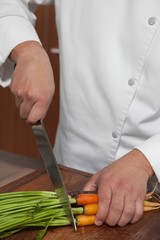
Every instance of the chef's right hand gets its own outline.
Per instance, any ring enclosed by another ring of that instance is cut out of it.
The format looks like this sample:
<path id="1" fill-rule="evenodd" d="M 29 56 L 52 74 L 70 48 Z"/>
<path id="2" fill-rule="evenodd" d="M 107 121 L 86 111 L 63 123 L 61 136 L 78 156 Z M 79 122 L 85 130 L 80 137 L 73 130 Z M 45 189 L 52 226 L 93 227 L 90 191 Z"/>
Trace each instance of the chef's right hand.
<path id="1" fill-rule="evenodd" d="M 21 118 L 25 119 L 27 123 L 32 124 L 36 123 L 39 120 L 44 118 L 48 110 L 51 103 L 55 88 L 54 82 L 54 78 L 52 68 L 47 54 L 43 47 L 36 41 L 28 41 L 20 44 L 13 50 L 10 56 L 11 60 L 15 62 L 16 66 L 12 76 L 12 80 L 10 86 L 11 91 L 15 97 L 16 106 L 18 107 Z"/>

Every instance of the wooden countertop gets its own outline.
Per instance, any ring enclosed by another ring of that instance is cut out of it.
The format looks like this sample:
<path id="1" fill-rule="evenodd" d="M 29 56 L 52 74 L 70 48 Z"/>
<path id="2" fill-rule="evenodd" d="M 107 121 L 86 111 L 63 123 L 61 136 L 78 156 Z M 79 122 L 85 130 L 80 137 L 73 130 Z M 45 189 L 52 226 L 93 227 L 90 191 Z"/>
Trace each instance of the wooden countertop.
<path id="1" fill-rule="evenodd" d="M 44 240 L 92 240 L 140 240 L 160 240 L 160 210 L 156 210 L 149 212 L 145 212 L 142 220 L 135 224 L 129 224 L 124 227 L 110 227 L 106 225 L 99 227 L 94 225 L 85 227 L 78 227 L 78 231 L 76 233 L 71 226 L 50 228 L 47 230 L 47 234 L 45 235 Z M 18 191 L 25 190 L 53 190 L 53 188 L 49 178 L 45 170 L 44 169 L 40 169 L 12 183 L 0 188 L 0 192 Z M 82 188 L 87 181 L 91 175 L 87 173 L 64 167 L 60 167 L 61 172 L 66 186 L 68 191 L 73 191 L 82 190 Z M 6 239 L 8 240 L 34 240 L 37 234 L 38 229 L 26 229 Z"/>

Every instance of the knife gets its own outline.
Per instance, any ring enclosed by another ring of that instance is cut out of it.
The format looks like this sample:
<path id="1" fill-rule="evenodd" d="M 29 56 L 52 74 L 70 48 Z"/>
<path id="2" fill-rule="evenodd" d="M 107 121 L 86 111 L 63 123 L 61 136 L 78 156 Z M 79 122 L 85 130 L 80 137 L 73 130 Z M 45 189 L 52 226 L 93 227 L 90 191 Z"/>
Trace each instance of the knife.
<path id="1" fill-rule="evenodd" d="M 66 189 L 60 173 L 58 165 L 51 146 L 46 130 L 44 124 L 42 120 L 39 120 L 36 125 L 32 125 L 32 130 L 34 135 L 36 139 L 37 144 L 42 158 L 46 169 L 48 173 L 52 183 L 54 187 L 54 189 L 57 194 L 59 198 L 63 208 L 67 216 L 75 230 L 77 230 L 76 224 L 74 218 L 71 207 Z"/>

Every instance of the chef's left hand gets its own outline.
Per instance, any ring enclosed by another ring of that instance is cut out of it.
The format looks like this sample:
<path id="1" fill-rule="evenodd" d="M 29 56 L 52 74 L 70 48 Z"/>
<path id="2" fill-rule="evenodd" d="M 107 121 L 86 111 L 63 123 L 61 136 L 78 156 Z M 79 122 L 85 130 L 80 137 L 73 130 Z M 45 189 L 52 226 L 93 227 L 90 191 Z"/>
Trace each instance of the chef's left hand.
<path id="1" fill-rule="evenodd" d="M 154 174 L 150 164 L 144 155 L 140 151 L 135 149 L 121 158 L 117 160 L 113 163 L 103 169 L 91 177 L 90 181 L 86 184 L 83 190 L 88 191 L 98 191 L 99 198 L 98 209 L 95 224 L 99 226 L 105 223 L 111 226 L 119 225 L 120 226 L 124 226 L 129 223 L 134 223 L 138 221 L 142 218 L 143 214 L 143 210 L 144 200 L 147 189 L 147 183 L 150 176 Z"/>

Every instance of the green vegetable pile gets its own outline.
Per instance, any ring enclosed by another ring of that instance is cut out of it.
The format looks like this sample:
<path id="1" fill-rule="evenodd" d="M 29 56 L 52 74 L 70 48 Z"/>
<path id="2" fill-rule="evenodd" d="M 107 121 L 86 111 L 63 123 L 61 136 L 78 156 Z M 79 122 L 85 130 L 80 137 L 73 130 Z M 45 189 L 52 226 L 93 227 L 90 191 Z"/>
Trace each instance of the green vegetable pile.
<path id="1" fill-rule="evenodd" d="M 47 230 L 48 226 L 65 226 L 71 224 L 66 216 L 61 204 L 55 192 L 43 191 L 24 191 L 20 192 L 0 193 L 0 239 L 3 239 L 11 235 L 28 227 L 42 227 L 37 236 L 36 240 L 41 240 L 45 234 L 46 230 Z M 72 209 L 74 215 L 83 213 L 83 207 L 76 207 Z M 76 202 L 75 198 L 69 197 L 70 203 L 73 204 Z"/>

